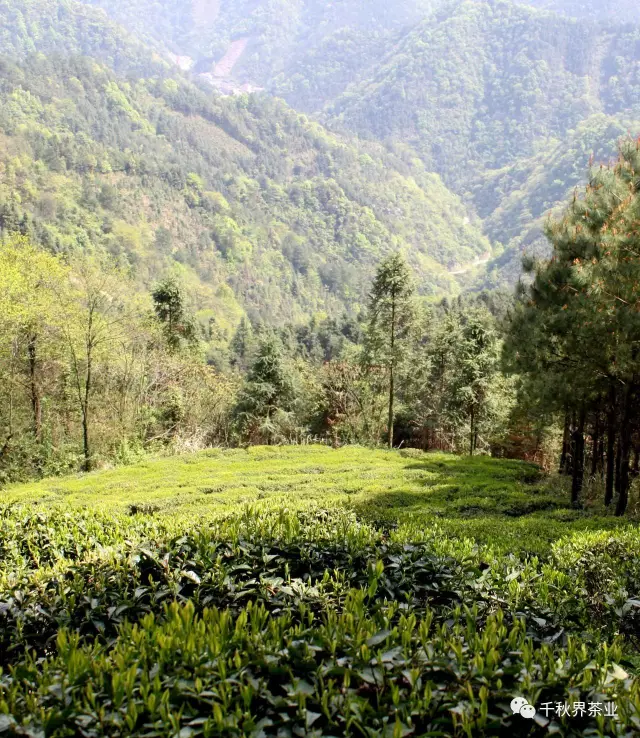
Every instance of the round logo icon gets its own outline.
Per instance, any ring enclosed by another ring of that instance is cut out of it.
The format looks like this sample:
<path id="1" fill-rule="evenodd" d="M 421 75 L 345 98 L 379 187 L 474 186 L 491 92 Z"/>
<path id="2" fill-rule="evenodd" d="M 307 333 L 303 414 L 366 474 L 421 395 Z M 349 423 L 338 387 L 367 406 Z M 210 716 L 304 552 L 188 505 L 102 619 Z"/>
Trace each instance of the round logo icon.
<path id="1" fill-rule="evenodd" d="M 510 704 L 513 713 L 517 714 L 526 719 L 533 719 L 536 714 L 536 708 L 527 702 L 529 701 L 522 697 L 514 697 Z"/>

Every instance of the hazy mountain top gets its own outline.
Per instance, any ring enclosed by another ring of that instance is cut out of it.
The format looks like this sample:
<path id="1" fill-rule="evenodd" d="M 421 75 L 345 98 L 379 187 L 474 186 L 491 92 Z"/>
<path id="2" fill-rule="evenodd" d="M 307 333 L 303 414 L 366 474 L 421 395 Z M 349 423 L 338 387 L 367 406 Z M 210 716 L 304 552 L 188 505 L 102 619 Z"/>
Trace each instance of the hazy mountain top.
<path id="1" fill-rule="evenodd" d="M 539 221 L 583 176 L 591 151 L 614 152 L 616 136 L 640 121 L 640 30 L 628 25 L 593 21 L 612 4 L 597 3 L 587 17 L 576 1 L 534 2 L 538 9 L 499 0 L 345 0 L 329 3 L 312 0 L 92 0 L 89 7 L 67 0 L 0 0 L 0 54 L 23 59 L 32 53 L 82 55 L 98 60 L 132 87 L 105 88 L 78 77 L 90 96 L 53 78 L 54 101 L 37 112 L 38 126 L 60 128 L 63 139 L 74 140 L 73 131 L 84 131 L 98 151 L 106 144 L 141 159 L 146 179 L 131 179 L 125 168 L 118 186 L 130 188 L 132 204 L 145 188 L 160 194 L 154 208 L 166 207 L 168 229 L 159 215 L 145 214 L 149 265 L 157 255 L 157 233 L 169 260 L 179 259 L 202 278 L 231 285 L 240 302 L 260 311 L 271 301 L 293 316 L 307 309 L 337 309 L 360 299 L 363 282 L 384 250 L 397 243 L 408 249 L 428 291 L 457 289 L 451 273 L 487 254 L 490 245 L 480 232 L 479 215 L 492 242 L 516 249 L 539 240 Z M 55 238 L 112 240 L 107 212 L 105 229 L 80 237 L 64 218 L 54 227 Z M 282 107 L 266 102 L 273 92 L 342 133 L 338 136 Z M 264 87 L 267 95 L 235 101 L 216 97 L 211 85 L 227 93 Z M 15 110 L 19 75 L 12 73 L 13 87 L 5 80 L 7 110 Z M 230 210 L 206 212 L 207 191 L 223 197 Z M 78 188 L 88 175 L 75 164 L 75 153 L 65 165 Z M 40 101 L 48 92 L 27 75 L 29 93 Z M 20 137 L 36 165 L 43 153 Z M 125 206 L 127 226 L 146 229 Z M 616 18 L 635 10 L 629 3 L 618 2 Z M 48 213 L 25 198 L 27 214 Z M 542 7 L 580 16 L 575 19 L 540 11 Z M 138 248 L 121 252 L 144 263 Z M 35 124 L 34 111 L 21 111 L 29 125 Z M 98 185 L 110 184 L 111 172 L 90 173 L 107 179 Z M 66 99 L 75 110 L 64 114 Z M 356 142 L 353 131 L 369 141 Z"/>
<path id="2" fill-rule="evenodd" d="M 141 38 L 167 49 L 178 66 L 202 75 L 223 91 L 264 88 L 282 97 L 299 109 L 318 111 L 344 92 L 350 84 L 372 80 L 382 59 L 403 43 L 404 36 L 458 15 L 461 7 L 469 5 L 465 0 L 401 0 L 391 3 L 380 0 L 344 0 L 328 3 L 318 0 L 125 0 L 85 0 L 104 9 L 107 13 Z M 640 4 L 629 0 L 520 0 L 521 4 L 570 16 L 584 22 L 605 22 L 640 21 Z M 587 55 L 592 52 L 592 32 L 582 29 L 575 44 L 582 42 Z M 489 3 L 477 2 L 500 11 L 502 0 L 493 0 Z M 556 34 L 552 29 L 549 41 L 553 46 Z M 518 16 L 527 24 L 532 16 Z"/>
<path id="3" fill-rule="evenodd" d="M 576 18 L 623 22 L 640 22 L 640 4 L 635 0 L 517 0 L 517 1 L 543 9 L 565 14 Z"/>
<path id="4" fill-rule="evenodd" d="M 86 0 L 105 9 L 109 15 L 137 33 L 140 37 L 162 44 L 176 56 L 180 65 L 210 77 L 209 81 L 227 89 L 231 82 L 267 88 L 301 109 L 318 109 L 342 91 L 380 57 L 385 48 L 429 13 L 441 0 L 352 0 L 329 3 L 319 0 L 159 0 Z"/>

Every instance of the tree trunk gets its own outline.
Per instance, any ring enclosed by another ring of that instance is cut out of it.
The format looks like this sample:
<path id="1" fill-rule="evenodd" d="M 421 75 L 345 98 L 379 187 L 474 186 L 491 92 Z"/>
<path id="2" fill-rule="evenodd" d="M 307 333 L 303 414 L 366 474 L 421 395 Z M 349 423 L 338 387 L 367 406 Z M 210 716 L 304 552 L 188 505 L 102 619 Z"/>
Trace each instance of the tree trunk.
<path id="1" fill-rule="evenodd" d="M 9 434 L 6 438 L 4 443 L 2 447 L 0 449 L 0 462 L 8 452 L 10 447 L 10 445 L 12 438 L 12 434 Z"/>
<path id="2" fill-rule="evenodd" d="M 604 426 L 601 430 L 600 438 L 598 448 L 598 459 L 597 468 L 601 478 L 604 474 L 605 462 L 604 458 L 605 454 L 605 439 Z"/>
<path id="3" fill-rule="evenodd" d="M 576 431 L 578 424 L 575 411 L 572 411 L 570 416 L 568 436 L 567 452 L 565 464 L 565 473 L 573 478 L 574 472 L 576 448 L 575 450 Z"/>
<path id="4" fill-rule="evenodd" d="M 632 436 L 631 415 L 631 405 L 633 401 L 634 385 L 631 380 L 627 386 L 624 398 L 623 414 L 620 438 L 620 466 L 618 476 L 619 480 L 618 487 L 618 500 L 616 508 L 616 516 L 621 516 L 625 513 L 628 503 L 628 494 L 630 478 L 629 471 Z"/>
<path id="5" fill-rule="evenodd" d="M 615 516 L 621 516 L 625 513 L 628 503 L 628 495 L 630 476 L 629 472 L 630 462 L 630 434 L 628 430 L 624 433 L 621 442 L 621 453 L 620 476 L 619 493 Z"/>
<path id="6" fill-rule="evenodd" d="M 473 456 L 474 452 L 474 436 L 475 432 L 474 423 L 475 415 L 474 411 L 475 409 L 472 404 L 470 412 L 470 455 Z"/>
<path id="7" fill-rule="evenodd" d="M 33 433 L 36 441 L 40 442 L 41 438 L 42 418 L 41 401 L 37 379 L 37 363 L 38 359 L 37 352 L 37 335 L 31 334 L 28 339 L 27 347 L 29 367 L 30 388 L 33 424 Z"/>
<path id="8" fill-rule="evenodd" d="M 616 395 L 615 388 L 612 384 L 610 390 L 608 416 L 607 417 L 607 458 L 606 477 L 605 500 L 605 505 L 608 506 L 612 503 L 614 491 L 615 454 L 616 438 Z"/>
<path id="9" fill-rule="evenodd" d="M 598 452 L 600 440 L 600 412 L 597 410 L 595 417 L 594 431 L 593 433 L 591 455 L 592 453 L 591 464 L 591 476 L 595 477 L 597 473 L 599 456 Z"/>
<path id="10" fill-rule="evenodd" d="M 90 404 L 92 385 L 92 350 L 90 346 L 87 351 L 87 365 L 85 378 L 84 399 L 82 403 L 83 450 L 84 454 L 84 467 L 87 472 L 91 470 L 92 463 L 89 433 L 90 413 Z"/>
<path id="11" fill-rule="evenodd" d="M 583 402 L 579 415 L 578 423 L 574 430 L 572 440 L 573 464 L 571 502 L 573 507 L 578 507 L 580 503 L 580 495 L 583 487 L 585 446 L 584 430 L 586 415 L 585 408 Z"/>
<path id="12" fill-rule="evenodd" d="M 562 449 L 559 470 L 559 474 L 565 474 L 567 470 L 567 462 L 569 450 L 570 434 L 570 422 L 568 410 L 565 410 L 564 425 L 563 434 Z"/>
<path id="13" fill-rule="evenodd" d="M 388 445 L 389 449 L 393 449 L 394 420 L 394 368 L 392 363 L 390 370 L 389 397 L 388 422 Z"/>
<path id="14" fill-rule="evenodd" d="M 395 388 L 394 383 L 395 379 L 394 375 L 395 361 L 395 339 L 396 317 L 396 303 L 394 294 L 392 298 L 392 304 L 390 345 L 391 349 L 390 364 L 389 398 L 388 421 L 388 445 L 389 449 L 393 449 L 394 415 L 394 392 Z"/>

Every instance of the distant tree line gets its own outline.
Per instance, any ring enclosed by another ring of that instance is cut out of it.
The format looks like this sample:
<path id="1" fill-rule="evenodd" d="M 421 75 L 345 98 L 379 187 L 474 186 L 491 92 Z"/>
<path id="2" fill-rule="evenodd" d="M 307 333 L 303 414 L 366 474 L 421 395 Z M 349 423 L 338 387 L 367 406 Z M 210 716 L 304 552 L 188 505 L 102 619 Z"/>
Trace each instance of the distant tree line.
<path id="1" fill-rule="evenodd" d="M 308 323 L 276 329 L 243 317 L 227 347 L 217 343 L 206 320 L 197 317 L 181 277 L 170 273 L 146 293 L 132 275 L 105 252 L 83 252 L 62 257 L 37 248 L 24 236 L 14 235 L 0 243 L 0 479 L 7 481 L 129 461 L 148 450 L 198 448 L 209 445 L 309 442 L 409 445 L 452 450 L 487 451 L 506 420 L 501 397 L 514 394 L 499 372 L 500 335 L 486 298 L 429 306 L 415 293 L 413 276 L 403 257 L 395 252 L 382 261 L 372 288 L 368 310 L 359 316 L 311 319 Z"/>

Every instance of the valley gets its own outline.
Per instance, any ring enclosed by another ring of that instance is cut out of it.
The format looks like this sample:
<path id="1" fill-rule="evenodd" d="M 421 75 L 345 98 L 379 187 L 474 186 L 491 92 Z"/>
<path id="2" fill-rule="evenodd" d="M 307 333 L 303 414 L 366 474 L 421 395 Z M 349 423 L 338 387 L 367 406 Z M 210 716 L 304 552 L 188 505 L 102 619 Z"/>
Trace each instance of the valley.
<path id="1" fill-rule="evenodd" d="M 0 735 L 9 738 L 627 738 L 640 734 L 640 16 L 631 0 L 0 0 Z"/>
<path id="2" fill-rule="evenodd" d="M 635 6 L 623 2 L 590 4 L 565 0 L 525 3 L 468 1 L 443 3 L 432 0 L 402 0 L 390 19 L 385 4 L 375 2 L 366 13 L 359 2 L 324 8 L 311 0 L 298 4 L 283 2 L 277 9 L 250 2 L 222 3 L 202 29 L 192 26 L 182 42 L 183 52 L 220 64 L 221 76 L 205 74 L 225 95 L 263 90 L 282 97 L 294 108 L 310 113 L 332 130 L 411 149 L 428 170 L 439 173 L 447 187 L 462 197 L 473 218 L 477 217 L 500 255 L 477 280 L 476 287 L 515 283 L 523 254 L 546 254 L 541 223 L 575 186 L 585 181 L 585 171 L 591 154 L 599 161 L 616 156 L 616 139 L 605 132 L 597 141 L 589 130 L 578 145 L 585 149 L 563 189 L 540 189 L 544 210 L 530 213 L 520 195 L 540 186 L 535 177 L 511 190 L 495 189 L 492 182 L 510 167 L 522 173 L 532 164 L 544 166 L 545 151 L 553 147 L 575 151 L 577 140 L 598 116 L 607 115 L 618 130 L 640 136 L 640 114 L 637 102 L 638 54 Z M 240 39 L 251 37 L 251 46 L 239 57 L 226 55 Z M 104 6 L 116 19 L 125 16 L 117 0 L 104 0 Z M 177 43 L 159 28 L 155 37 L 165 43 Z M 232 79 L 225 69 L 232 60 Z M 171 0 L 162 5 L 169 13 Z"/>

